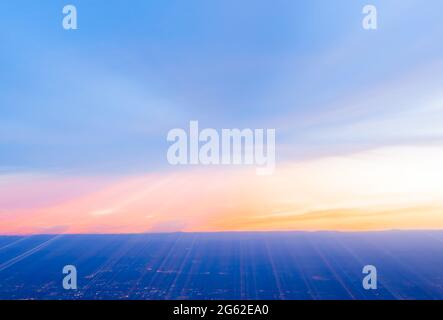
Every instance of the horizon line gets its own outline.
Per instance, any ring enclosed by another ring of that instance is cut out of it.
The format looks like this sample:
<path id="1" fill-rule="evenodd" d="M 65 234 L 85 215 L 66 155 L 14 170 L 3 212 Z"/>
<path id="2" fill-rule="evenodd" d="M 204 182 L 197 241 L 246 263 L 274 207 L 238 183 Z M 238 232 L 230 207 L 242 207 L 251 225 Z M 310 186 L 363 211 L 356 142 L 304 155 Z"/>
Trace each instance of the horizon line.
<path id="1" fill-rule="evenodd" d="M 218 231 L 210 232 L 212 231 L 204 232 L 200 231 L 196 232 L 181 231 L 169 232 L 156 232 L 134 233 L 58 233 L 47 233 L 25 234 L 0 234 L 0 237 L 21 237 L 44 236 L 114 236 L 159 235 L 164 235 L 185 234 L 187 235 L 210 234 L 283 234 L 299 233 L 301 234 L 305 233 L 309 234 L 320 233 L 356 234 L 381 233 L 388 233 L 395 232 L 399 233 L 418 232 L 443 232 L 443 229 L 388 229 L 384 230 L 376 230 L 354 231 L 326 230 L 319 230 L 315 231 L 305 230 L 285 230 L 281 231 L 277 230 L 271 231 Z"/>

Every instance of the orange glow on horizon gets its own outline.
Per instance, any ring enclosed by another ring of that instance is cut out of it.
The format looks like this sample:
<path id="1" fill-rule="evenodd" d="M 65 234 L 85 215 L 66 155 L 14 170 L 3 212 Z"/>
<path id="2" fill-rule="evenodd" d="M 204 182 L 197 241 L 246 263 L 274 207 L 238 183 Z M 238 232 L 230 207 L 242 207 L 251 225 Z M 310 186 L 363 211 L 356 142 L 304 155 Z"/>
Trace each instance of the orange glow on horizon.
<path id="1" fill-rule="evenodd" d="M 443 149 L 432 147 L 386 148 L 340 157 L 330 157 L 278 166 L 274 174 L 270 176 L 256 176 L 254 168 L 240 168 L 234 169 L 213 167 L 168 173 L 159 173 L 118 179 L 43 177 L 11 177 L 0 180 L 0 234 L 73 233 L 133 233 L 156 232 L 269 231 L 303 230 L 308 231 L 326 230 L 351 231 L 396 229 L 443 229 L 443 173 L 440 168 L 443 161 Z M 10 199 L 22 199 L 15 204 Z"/>

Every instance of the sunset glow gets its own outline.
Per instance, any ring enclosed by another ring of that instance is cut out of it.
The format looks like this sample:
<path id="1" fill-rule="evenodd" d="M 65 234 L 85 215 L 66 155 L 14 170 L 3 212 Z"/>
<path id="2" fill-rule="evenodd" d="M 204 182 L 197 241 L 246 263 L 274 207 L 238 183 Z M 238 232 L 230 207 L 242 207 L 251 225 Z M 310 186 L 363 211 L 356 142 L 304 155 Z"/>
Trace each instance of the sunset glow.
<path id="1" fill-rule="evenodd" d="M 100 177 L 73 180 L 67 177 L 16 177 L 12 176 L 0 183 L 0 203 L 6 203 L 10 198 L 19 199 L 16 206 L 10 205 L 1 212 L 0 233 L 10 234 L 57 233 L 113 233 L 199 231 L 333 230 L 353 231 L 366 230 L 443 228 L 443 189 L 438 187 L 443 179 L 443 172 L 439 169 L 443 159 L 443 149 L 430 147 L 410 148 L 384 148 L 345 156 L 329 157 L 280 166 L 273 176 L 258 176 L 252 168 L 216 170 L 203 168 L 190 171 L 117 178 L 101 181 Z M 36 195 L 47 200 L 33 202 Z M 21 203 L 29 203 L 26 208 Z"/>

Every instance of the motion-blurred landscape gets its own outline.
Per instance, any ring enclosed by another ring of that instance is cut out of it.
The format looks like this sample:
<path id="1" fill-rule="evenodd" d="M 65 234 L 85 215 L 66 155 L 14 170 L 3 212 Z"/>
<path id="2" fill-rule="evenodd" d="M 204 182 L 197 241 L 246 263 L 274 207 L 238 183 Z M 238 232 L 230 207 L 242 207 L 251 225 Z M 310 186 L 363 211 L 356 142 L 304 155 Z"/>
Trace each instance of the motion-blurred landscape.
<path id="1" fill-rule="evenodd" d="M 331 232 L 201 233 L 138 234 L 126 235 L 64 235 L 0 236 L 0 299 L 7 299 L 443 299 L 443 231 L 390 231 L 388 232 L 348 233 Z M 364 290 L 362 286 L 362 267 L 369 264 L 377 267 L 378 290 Z M 65 265 L 75 265 L 78 272 L 78 290 L 63 290 L 62 282 L 64 275 L 61 271 Z"/>

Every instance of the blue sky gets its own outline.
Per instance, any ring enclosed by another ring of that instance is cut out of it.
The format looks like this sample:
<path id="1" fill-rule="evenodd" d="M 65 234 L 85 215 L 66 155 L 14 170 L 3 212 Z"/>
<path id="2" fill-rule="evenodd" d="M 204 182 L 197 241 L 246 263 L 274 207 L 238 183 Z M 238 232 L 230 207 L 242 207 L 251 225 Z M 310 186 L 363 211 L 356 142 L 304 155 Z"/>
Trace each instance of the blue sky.
<path id="1" fill-rule="evenodd" d="M 78 9 L 79 31 L 66 31 L 61 28 L 63 1 L 45 1 L 41 3 L 20 0 L 0 2 L 0 167 L 2 171 L 73 172 L 140 172 L 168 168 L 165 157 L 167 146 L 166 135 L 169 129 L 187 126 L 190 120 L 198 120 L 203 127 L 226 128 L 277 128 L 277 157 L 282 161 L 349 152 L 385 145 L 438 144 L 442 141 L 443 27 L 441 20 L 443 2 L 436 0 L 371 1 L 379 10 L 379 27 L 378 31 L 366 31 L 361 28 L 362 8 L 369 1 L 282 1 L 230 1 L 71 1 Z"/>

